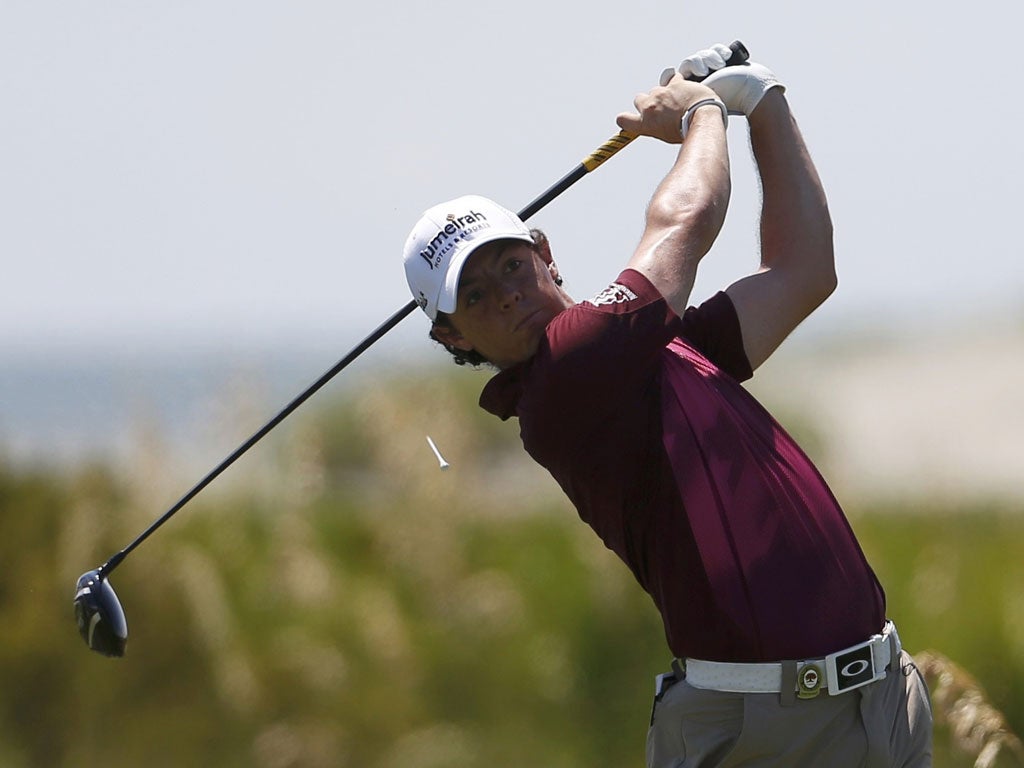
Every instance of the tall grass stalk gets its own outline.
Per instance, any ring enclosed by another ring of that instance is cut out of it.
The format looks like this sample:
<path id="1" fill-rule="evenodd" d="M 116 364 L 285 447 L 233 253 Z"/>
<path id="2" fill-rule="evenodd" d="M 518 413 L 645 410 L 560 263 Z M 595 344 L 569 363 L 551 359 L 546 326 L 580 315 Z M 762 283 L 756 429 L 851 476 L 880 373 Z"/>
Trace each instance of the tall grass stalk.
<path id="1" fill-rule="evenodd" d="M 954 748 L 973 758 L 975 768 L 994 768 L 998 765 L 1024 766 L 1024 746 L 1018 736 L 1011 731 L 1003 714 L 989 702 L 981 687 L 973 676 L 946 657 L 933 651 L 925 651 L 915 655 L 915 661 L 929 685 L 936 726 L 948 728 L 950 740 Z"/>

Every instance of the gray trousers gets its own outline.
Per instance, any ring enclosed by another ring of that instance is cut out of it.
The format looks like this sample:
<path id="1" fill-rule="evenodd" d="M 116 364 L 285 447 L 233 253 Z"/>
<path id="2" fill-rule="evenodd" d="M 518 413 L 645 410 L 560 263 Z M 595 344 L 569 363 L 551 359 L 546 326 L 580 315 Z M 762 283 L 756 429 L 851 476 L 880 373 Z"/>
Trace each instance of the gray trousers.
<path id="1" fill-rule="evenodd" d="M 814 699 L 783 702 L 779 693 L 740 694 L 693 688 L 684 681 L 675 683 L 656 701 L 646 751 L 648 768 L 714 768 L 786 766 L 795 768 L 817 766 L 833 768 L 927 768 L 931 766 L 932 715 L 927 687 L 909 655 L 902 653 L 899 666 L 883 680 L 833 697 L 823 693 Z"/>

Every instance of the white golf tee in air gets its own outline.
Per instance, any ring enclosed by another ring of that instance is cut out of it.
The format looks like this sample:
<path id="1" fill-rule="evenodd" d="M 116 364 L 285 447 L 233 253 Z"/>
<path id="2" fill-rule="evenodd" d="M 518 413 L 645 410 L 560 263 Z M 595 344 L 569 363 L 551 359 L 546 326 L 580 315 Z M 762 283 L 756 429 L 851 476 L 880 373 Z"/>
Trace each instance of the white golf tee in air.
<path id="1" fill-rule="evenodd" d="M 450 465 L 443 457 L 436 446 L 434 442 L 428 434 L 426 438 L 428 444 L 433 452 L 439 463 L 439 466 L 442 471 L 449 469 Z"/>

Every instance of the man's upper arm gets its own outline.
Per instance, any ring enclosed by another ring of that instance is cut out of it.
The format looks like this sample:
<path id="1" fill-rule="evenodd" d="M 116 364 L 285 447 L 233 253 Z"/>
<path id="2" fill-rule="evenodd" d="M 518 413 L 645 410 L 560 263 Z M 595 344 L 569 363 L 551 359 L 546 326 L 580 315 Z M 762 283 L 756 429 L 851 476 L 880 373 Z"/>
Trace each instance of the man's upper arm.
<path id="1" fill-rule="evenodd" d="M 835 288 L 835 281 L 817 275 L 814 279 L 794 269 L 765 268 L 734 283 L 725 290 L 732 301 L 738 318 L 745 352 L 752 369 L 756 370 L 775 350 L 782 342 L 812 311 L 822 303 Z"/>
<path id="2" fill-rule="evenodd" d="M 762 208 L 760 220 L 761 267 L 758 272 L 738 281 L 727 289 L 739 316 L 746 352 L 753 368 L 757 368 L 802 321 L 831 294 L 836 284 L 832 226 L 824 189 L 782 90 L 774 89 L 766 94 L 749 119 L 751 142 L 762 185 Z"/>
<path id="3" fill-rule="evenodd" d="M 723 122 L 718 109 L 701 109 L 696 112 L 688 135 L 672 168 L 657 188 L 648 206 L 644 233 L 627 266 L 643 274 L 658 290 L 677 314 L 682 314 L 687 306 L 699 261 L 710 249 L 723 225 L 731 189 L 728 152 Z"/>

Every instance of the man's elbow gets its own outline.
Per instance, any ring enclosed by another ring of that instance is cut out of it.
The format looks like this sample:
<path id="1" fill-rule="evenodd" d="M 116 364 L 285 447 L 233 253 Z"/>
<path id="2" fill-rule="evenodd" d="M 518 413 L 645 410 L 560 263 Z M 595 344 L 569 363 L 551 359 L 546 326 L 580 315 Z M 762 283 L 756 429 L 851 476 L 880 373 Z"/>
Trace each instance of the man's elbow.
<path id="1" fill-rule="evenodd" d="M 823 243 L 820 249 L 818 257 L 813 260 L 813 268 L 807 270 L 805 292 L 809 302 L 815 307 L 820 305 L 834 293 L 838 286 L 838 280 L 831 237 L 829 237 L 827 243 Z"/>
<path id="2" fill-rule="evenodd" d="M 835 262 L 831 226 L 826 226 L 816 233 L 805 232 L 802 245 L 792 252 L 793 258 L 788 260 L 785 274 L 789 276 L 794 296 L 807 313 L 818 307 L 834 293 L 839 285 Z"/>
<path id="3" fill-rule="evenodd" d="M 722 229 L 729 199 L 708 195 L 694 197 L 668 204 L 661 200 L 652 201 L 647 213 L 647 229 L 658 229 L 665 232 L 679 233 L 691 244 L 692 250 L 699 251 L 702 255 L 710 249 Z"/>
<path id="4" fill-rule="evenodd" d="M 835 266 L 834 258 L 829 258 L 827 265 L 822 271 L 819 281 L 818 289 L 820 293 L 820 298 L 822 302 L 824 301 L 836 291 L 838 287 L 838 275 Z"/>

